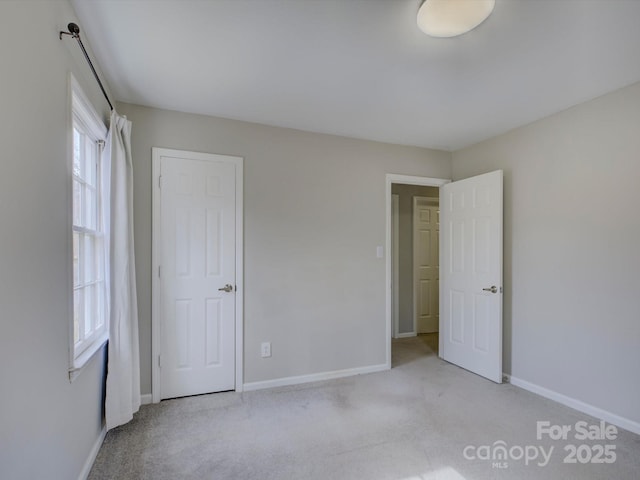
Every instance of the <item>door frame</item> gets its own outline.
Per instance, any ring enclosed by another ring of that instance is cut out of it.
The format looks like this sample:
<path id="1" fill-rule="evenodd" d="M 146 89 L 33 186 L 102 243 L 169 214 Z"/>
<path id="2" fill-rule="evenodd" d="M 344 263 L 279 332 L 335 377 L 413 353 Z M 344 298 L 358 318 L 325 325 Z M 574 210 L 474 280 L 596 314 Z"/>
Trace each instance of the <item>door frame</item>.
<path id="1" fill-rule="evenodd" d="M 392 184 L 401 184 L 440 187 L 451 182 L 451 179 L 438 178 L 396 174 L 386 174 L 385 179 L 386 227 L 385 253 L 386 273 L 385 293 L 386 315 L 386 368 L 391 369 L 391 344 L 393 335 L 392 314 L 392 266 L 391 257 L 392 253 L 391 248 L 392 239 L 391 206 Z"/>
<path id="2" fill-rule="evenodd" d="M 161 391 L 160 358 L 162 342 L 160 324 L 161 301 L 159 276 L 160 266 L 161 223 L 160 218 L 161 199 L 160 190 L 160 157 L 165 156 L 172 156 L 180 158 L 187 154 L 190 159 L 213 162 L 225 161 L 234 165 L 236 174 L 235 197 L 235 272 L 236 276 L 235 309 L 235 392 L 243 392 L 243 341 L 244 337 L 243 326 L 243 219 L 243 164 L 245 160 L 241 157 L 163 148 L 157 147 L 152 147 L 152 273 L 151 352 L 152 392 L 152 403 L 160 402 Z"/>

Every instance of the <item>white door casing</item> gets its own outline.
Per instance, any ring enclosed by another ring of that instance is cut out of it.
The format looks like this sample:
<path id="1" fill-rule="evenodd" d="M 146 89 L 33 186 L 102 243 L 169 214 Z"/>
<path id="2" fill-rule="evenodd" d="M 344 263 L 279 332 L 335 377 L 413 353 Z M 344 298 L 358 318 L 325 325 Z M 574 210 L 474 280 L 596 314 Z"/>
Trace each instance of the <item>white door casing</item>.
<path id="1" fill-rule="evenodd" d="M 438 332 L 439 328 L 439 228 L 439 208 L 437 199 L 425 197 L 413 197 L 413 260 L 414 270 L 413 274 L 414 282 L 414 329 L 418 334 Z"/>
<path id="2" fill-rule="evenodd" d="M 502 249 L 503 227 L 503 172 L 500 170 L 444 185 L 440 191 L 441 230 L 440 269 L 440 356 L 446 360 L 498 383 L 502 383 Z"/>
<path id="3" fill-rule="evenodd" d="M 241 200 L 242 158 L 153 148 L 154 177 L 157 181 L 154 196 L 154 302 L 153 321 L 154 367 L 153 400 L 241 388 L 242 343 L 241 268 L 242 207 Z"/>

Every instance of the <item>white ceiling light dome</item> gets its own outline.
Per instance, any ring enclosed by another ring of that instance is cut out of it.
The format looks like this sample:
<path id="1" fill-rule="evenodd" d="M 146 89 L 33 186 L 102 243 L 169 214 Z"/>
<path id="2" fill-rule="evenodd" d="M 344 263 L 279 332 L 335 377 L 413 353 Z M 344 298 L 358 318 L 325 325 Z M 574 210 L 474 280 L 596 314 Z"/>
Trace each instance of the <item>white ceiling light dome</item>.
<path id="1" fill-rule="evenodd" d="M 494 8 L 495 4 L 495 0 L 424 0 L 418 11 L 417 18 L 417 22 L 420 29 L 425 33 L 434 37 L 452 37 L 461 35 L 473 29 L 479 25 L 490 15 Z"/>

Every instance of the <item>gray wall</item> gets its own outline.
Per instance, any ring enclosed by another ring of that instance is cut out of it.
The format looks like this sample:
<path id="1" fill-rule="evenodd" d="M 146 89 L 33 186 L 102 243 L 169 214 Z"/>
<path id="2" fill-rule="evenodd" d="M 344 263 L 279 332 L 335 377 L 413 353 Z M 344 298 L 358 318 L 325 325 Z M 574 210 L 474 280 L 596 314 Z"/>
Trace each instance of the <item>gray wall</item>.
<path id="1" fill-rule="evenodd" d="M 414 285 L 413 274 L 413 197 L 418 196 L 439 198 L 439 188 L 413 185 L 392 184 L 392 194 L 399 194 L 399 292 L 399 333 L 413 332 L 414 301 L 413 296 Z"/>
<path id="2" fill-rule="evenodd" d="M 498 169 L 505 171 L 505 250 L 504 367 L 513 376 L 640 423 L 640 385 L 638 374 L 640 362 L 640 226 L 638 209 L 640 205 L 640 84 L 636 84 L 453 154 L 454 180 Z"/>
<path id="3" fill-rule="evenodd" d="M 385 262 L 376 258 L 376 246 L 385 244 L 385 173 L 391 173 L 450 178 L 450 153 L 371 142 L 131 105 L 122 103 L 117 108 L 133 122 L 135 230 L 140 322 L 142 393 L 151 392 L 151 146 L 244 156 L 245 280 L 245 383 L 381 364 L 385 363 Z M 261 341 L 272 341 L 272 357 L 264 359 L 259 356 Z"/>
<path id="4" fill-rule="evenodd" d="M 106 116 L 108 109 L 75 41 L 58 39 L 58 34 L 75 16 L 67 1 L 0 1 L 0 58 L 2 62 L 0 97 L 0 145 L 2 149 L 2 173 L 0 177 L 0 383 L 0 479 L 76 479 L 101 431 L 102 415 L 103 356 L 101 351 L 73 383 L 69 383 L 69 324 L 72 317 L 70 203 L 71 196 L 68 116 L 69 102 L 67 91 L 68 72 L 72 71 L 97 109 Z"/>

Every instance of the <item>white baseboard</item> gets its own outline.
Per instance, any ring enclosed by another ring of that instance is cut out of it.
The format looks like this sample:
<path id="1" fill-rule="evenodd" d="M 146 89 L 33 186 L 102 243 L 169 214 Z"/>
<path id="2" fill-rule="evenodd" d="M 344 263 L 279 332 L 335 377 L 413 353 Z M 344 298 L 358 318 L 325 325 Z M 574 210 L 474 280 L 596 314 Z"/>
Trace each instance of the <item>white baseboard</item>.
<path id="1" fill-rule="evenodd" d="M 414 332 L 408 332 L 406 333 L 400 333 L 396 334 L 394 338 L 404 338 L 411 337 L 415 337 L 418 335 Z"/>
<path id="2" fill-rule="evenodd" d="M 503 374 L 503 378 L 505 378 L 508 383 L 557 402 L 586 414 L 602 420 L 634 433 L 640 435 L 640 423 L 618 415 L 551 390 L 507 374 Z"/>
<path id="3" fill-rule="evenodd" d="M 335 371 L 323 372 L 314 374 L 297 376 L 286 377 L 270 380 L 246 383 L 243 385 L 244 391 L 248 391 L 299 384 L 345 377 L 362 374 L 384 371 L 389 369 L 388 364 L 375 365 Z"/>
<path id="4" fill-rule="evenodd" d="M 151 404 L 153 400 L 152 399 L 152 394 L 142 394 L 140 397 L 140 401 L 141 405 Z"/>
<path id="5" fill-rule="evenodd" d="M 98 453 L 102 445 L 107 432 L 106 427 L 103 427 L 102 431 L 101 431 L 99 436 L 96 440 L 87 458 L 79 475 L 78 480 L 86 480 L 89 474 L 94 463 Z"/>

